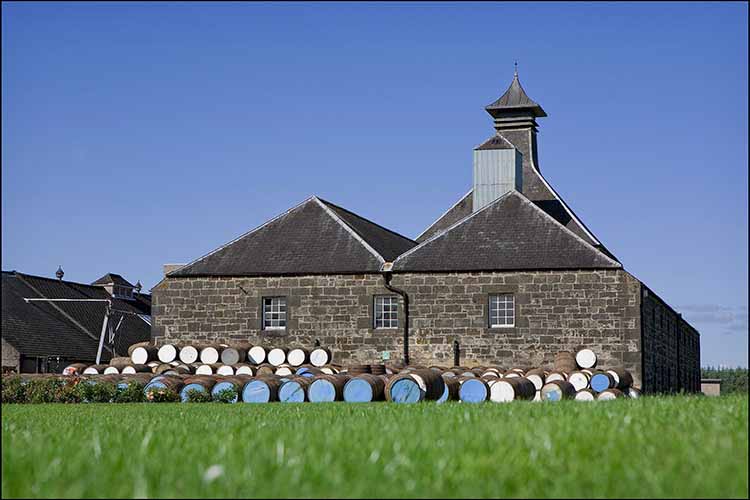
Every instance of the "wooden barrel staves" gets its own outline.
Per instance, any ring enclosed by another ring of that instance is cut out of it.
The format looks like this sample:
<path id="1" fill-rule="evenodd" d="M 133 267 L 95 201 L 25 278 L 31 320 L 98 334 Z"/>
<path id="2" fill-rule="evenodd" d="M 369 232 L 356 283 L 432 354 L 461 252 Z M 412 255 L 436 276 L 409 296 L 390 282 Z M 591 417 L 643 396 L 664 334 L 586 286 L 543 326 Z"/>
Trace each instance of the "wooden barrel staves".
<path id="1" fill-rule="evenodd" d="M 351 378 L 345 383 L 343 395 L 346 402 L 363 402 L 380 401 L 384 400 L 385 382 L 383 377 L 366 373 L 362 373 Z"/>
<path id="2" fill-rule="evenodd" d="M 255 365 L 259 365 L 265 362 L 267 354 L 266 349 L 261 346 L 257 345 L 250 348 L 247 353 L 247 360 L 249 364 Z"/>
<path id="3" fill-rule="evenodd" d="M 590 349 L 580 349 L 576 354 L 575 359 L 577 366 L 583 369 L 590 369 L 595 367 L 597 363 L 597 357 L 595 353 Z"/>
<path id="4" fill-rule="evenodd" d="M 82 374 L 84 370 L 89 366 L 83 363 L 75 363 L 70 365 L 69 365 L 64 368 L 62 374 L 65 375 L 75 375 Z"/>
<path id="5" fill-rule="evenodd" d="M 135 347 L 130 355 L 131 362 L 134 364 L 145 364 L 151 361 L 157 360 L 157 356 L 158 350 L 156 347 L 150 345 L 141 346 Z"/>
<path id="6" fill-rule="evenodd" d="M 579 371 L 574 371 L 568 375 L 568 380 L 574 387 L 576 391 L 580 391 L 589 387 L 589 376 L 585 372 Z"/>
<path id="7" fill-rule="evenodd" d="M 278 401 L 278 391 L 280 384 L 279 379 L 268 377 L 257 377 L 246 382 L 241 393 L 242 401 L 246 403 L 265 403 Z"/>
<path id="8" fill-rule="evenodd" d="M 462 402 L 471 403 L 479 403 L 485 401 L 489 398 L 489 387 L 486 381 L 479 378 L 463 377 L 459 379 L 460 384 L 459 393 L 459 398 Z"/>
<path id="9" fill-rule="evenodd" d="M 310 354 L 310 362 L 313 366 L 320 367 L 332 363 L 332 355 L 330 350 L 326 348 L 318 347 L 313 350 Z"/>
<path id="10" fill-rule="evenodd" d="M 437 401 L 437 403 L 442 403 L 448 401 L 455 401 L 459 399 L 459 392 L 460 384 L 458 380 L 453 373 L 454 377 L 443 378 L 444 384 L 444 389 L 443 394 Z M 443 372 L 446 373 L 451 373 L 449 372 Z"/>
<path id="11" fill-rule="evenodd" d="M 409 373 L 410 375 L 418 384 L 420 388 L 424 393 L 424 399 L 434 401 L 439 400 L 443 395 L 445 388 L 445 382 L 440 373 L 430 369 L 417 369 Z"/>
<path id="12" fill-rule="evenodd" d="M 596 371 L 592 376 L 590 380 L 590 388 L 597 393 L 599 393 L 611 388 L 616 388 L 616 383 L 614 379 L 610 373 L 603 371 Z"/>
<path id="13" fill-rule="evenodd" d="M 274 348 L 269 351 L 267 355 L 267 359 L 270 364 L 278 367 L 286 362 L 286 357 L 287 351 L 282 348 Z"/>
<path id="14" fill-rule="evenodd" d="M 596 394 L 593 390 L 584 388 L 585 389 L 578 390 L 574 398 L 577 401 L 594 401 L 596 398 Z"/>
<path id="15" fill-rule="evenodd" d="M 538 369 L 533 369 L 526 372 L 525 377 L 534 384 L 536 392 L 537 391 L 541 390 L 546 380 L 546 378 L 544 370 L 537 368 Z"/>
<path id="16" fill-rule="evenodd" d="M 97 365 L 92 365 L 87 367 L 83 370 L 83 374 L 87 375 L 91 375 L 102 374 L 107 367 L 107 365 L 101 364 Z"/>
<path id="17" fill-rule="evenodd" d="M 566 399 L 571 399 L 575 397 L 576 391 L 572 384 L 564 380 L 555 380 L 545 384 L 541 391 L 541 399 L 544 401 L 550 401 L 554 402 Z"/>
<path id="18" fill-rule="evenodd" d="M 144 347 L 151 346 L 151 344 L 148 340 L 147 342 L 142 342 L 133 344 L 129 346 L 127 351 L 128 355 L 128 357 L 131 357 L 134 350 L 140 347 Z"/>
<path id="19" fill-rule="evenodd" d="M 176 360 L 178 355 L 178 350 L 176 346 L 172 344 L 165 344 L 158 348 L 157 357 L 160 362 L 165 363 L 169 363 Z"/>
<path id="20" fill-rule="evenodd" d="M 635 387 L 631 386 L 632 387 L 629 387 L 626 393 L 629 398 L 633 399 L 637 399 L 642 396 L 641 395 L 641 390 Z"/>
<path id="21" fill-rule="evenodd" d="M 150 382 L 145 385 L 143 390 L 144 394 L 148 400 L 152 400 L 153 398 L 152 392 L 164 391 L 169 390 L 173 391 L 177 394 L 179 394 L 184 385 L 183 381 L 179 377 L 169 376 L 154 377 Z"/>
<path id="22" fill-rule="evenodd" d="M 615 388 L 625 392 L 631 386 L 633 382 L 633 378 L 631 374 L 626 370 L 618 368 L 607 370 L 607 371 L 613 378 L 615 382 Z"/>
<path id="23" fill-rule="evenodd" d="M 115 367 L 120 370 L 126 366 L 132 364 L 130 357 L 114 357 L 109 361 L 109 365 Z"/>
<path id="24" fill-rule="evenodd" d="M 516 377 L 514 378 L 506 378 L 495 380 L 490 389 L 490 400 L 494 402 L 508 402 L 516 400 L 533 400 L 536 393 L 535 385 L 528 379 L 524 377 Z"/>
<path id="25" fill-rule="evenodd" d="M 236 403 L 240 397 L 240 393 L 243 389 L 245 384 L 249 381 L 249 377 L 238 377 L 227 377 L 219 379 L 214 385 L 211 390 L 211 394 L 214 399 L 222 395 L 225 391 L 232 393 L 231 398 L 225 402 Z"/>
<path id="26" fill-rule="evenodd" d="M 187 402 L 189 399 L 190 391 L 194 391 L 205 394 L 210 393 L 211 390 L 216 383 L 216 378 L 211 376 L 192 376 L 184 379 L 184 385 L 180 392 L 180 397 L 182 402 Z"/>
<path id="27" fill-rule="evenodd" d="M 123 374 L 146 373 L 152 373 L 152 369 L 148 366 L 143 364 L 132 364 L 125 367 L 121 370 L 122 375 Z"/>
<path id="28" fill-rule="evenodd" d="M 199 359 L 199 349 L 196 347 L 191 345 L 187 345 L 181 347 L 178 354 L 179 359 L 182 363 L 187 364 L 191 364 L 196 363 Z"/>
<path id="29" fill-rule="evenodd" d="M 555 355 L 554 362 L 553 366 L 555 371 L 560 372 L 569 373 L 574 371 L 578 368 L 575 357 L 570 351 L 560 351 Z"/>

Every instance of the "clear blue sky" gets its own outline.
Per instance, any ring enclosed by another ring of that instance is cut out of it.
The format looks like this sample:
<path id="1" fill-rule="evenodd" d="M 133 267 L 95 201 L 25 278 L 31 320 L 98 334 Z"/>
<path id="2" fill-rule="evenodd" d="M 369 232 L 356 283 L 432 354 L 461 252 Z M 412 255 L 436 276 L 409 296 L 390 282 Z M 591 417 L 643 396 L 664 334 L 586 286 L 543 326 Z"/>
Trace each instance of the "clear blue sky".
<path id="1" fill-rule="evenodd" d="M 510 82 L 515 58 L 524 88 L 550 115 L 540 121 L 540 166 L 547 179 L 630 271 L 685 315 L 702 332 L 702 364 L 747 365 L 748 333 L 748 4 L 586 4 L 582 3 L 296 4 L 28 4 L 2 3 L 2 269 L 51 276 L 61 264 L 68 279 L 87 283 L 110 271 L 151 288 L 160 278 L 163 263 L 191 261 L 315 193 L 413 238 L 471 186 L 471 149 L 494 132 L 483 107 L 501 94 Z"/>

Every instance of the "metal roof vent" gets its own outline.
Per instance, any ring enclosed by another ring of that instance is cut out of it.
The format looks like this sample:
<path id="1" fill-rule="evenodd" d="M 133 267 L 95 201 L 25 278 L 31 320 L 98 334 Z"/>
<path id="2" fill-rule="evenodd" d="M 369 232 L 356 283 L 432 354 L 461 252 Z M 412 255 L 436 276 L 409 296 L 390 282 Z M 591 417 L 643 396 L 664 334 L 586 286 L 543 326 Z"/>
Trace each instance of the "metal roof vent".
<path id="1" fill-rule="evenodd" d="M 473 211 L 476 212 L 512 190 L 522 191 L 523 155 L 515 148 L 504 148 L 500 149 L 490 148 L 483 145 L 474 150 L 473 189 Z"/>
<path id="2" fill-rule="evenodd" d="M 58 280 L 62 280 L 64 275 L 64 271 L 62 269 L 60 265 L 58 268 L 58 269 L 55 274 Z"/>

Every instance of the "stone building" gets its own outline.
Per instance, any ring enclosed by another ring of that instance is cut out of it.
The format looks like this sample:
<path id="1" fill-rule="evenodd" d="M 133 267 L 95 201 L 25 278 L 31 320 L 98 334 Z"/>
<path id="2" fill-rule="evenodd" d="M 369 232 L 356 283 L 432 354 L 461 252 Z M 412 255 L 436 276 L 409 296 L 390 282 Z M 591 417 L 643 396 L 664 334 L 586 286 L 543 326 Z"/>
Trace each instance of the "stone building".
<path id="1" fill-rule="evenodd" d="M 649 392 L 699 389 L 699 334 L 679 314 L 630 273 L 590 231 L 543 177 L 537 159 L 537 120 L 547 113 L 524 92 L 516 73 L 508 90 L 485 110 L 494 118 L 495 134 L 474 149 L 473 187 L 413 241 L 325 200 L 314 196 L 257 228 L 182 267 L 172 269 L 153 290 L 153 334 L 157 342 L 242 342 L 294 346 L 312 346 L 316 340 L 332 348 L 337 362 L 372 362 L 385 358 L 427 365 L 453 365 L 456 342 L 461 365 L 530 366 L 550 364 L 556 352 L 589 347 L 598 352 L 602 366 L 620 366 L 632 371 L 637 385 Z"/>

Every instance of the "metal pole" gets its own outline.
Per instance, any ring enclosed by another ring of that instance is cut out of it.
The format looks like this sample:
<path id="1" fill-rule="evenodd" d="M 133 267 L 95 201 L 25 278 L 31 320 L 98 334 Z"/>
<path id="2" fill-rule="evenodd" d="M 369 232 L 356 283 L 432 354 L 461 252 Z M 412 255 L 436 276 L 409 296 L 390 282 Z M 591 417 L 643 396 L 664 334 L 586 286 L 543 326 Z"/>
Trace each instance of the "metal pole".
<path id="1" fill-rule="evenodd" d="M 102 325 L 101 333 L 98 347 L 96 359 L 96 365 L 100 364 L 106 331 L 107 326 L 111 308 L 111 301 L 107 301 L 105 312 Z"/>

